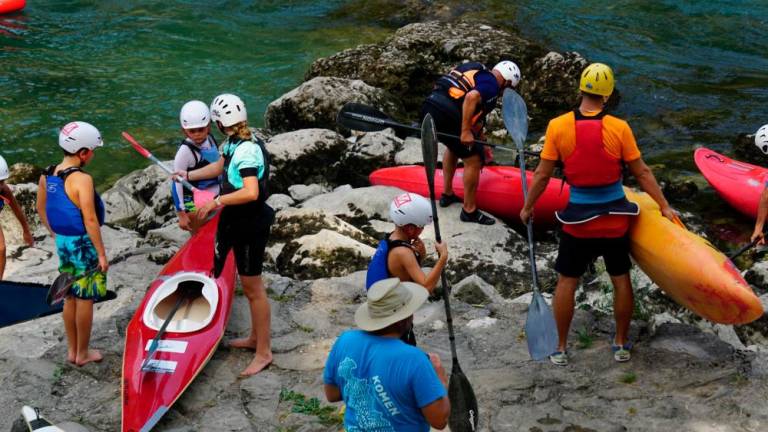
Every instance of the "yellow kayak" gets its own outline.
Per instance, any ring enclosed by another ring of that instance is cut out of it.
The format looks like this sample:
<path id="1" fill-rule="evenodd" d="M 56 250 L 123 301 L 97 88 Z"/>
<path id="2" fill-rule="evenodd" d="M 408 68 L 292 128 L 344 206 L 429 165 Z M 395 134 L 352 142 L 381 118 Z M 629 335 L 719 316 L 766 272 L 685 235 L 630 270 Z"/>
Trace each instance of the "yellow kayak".
<path id="1" fill-rule="evenodd" d="M 727 257 L 706 240 L 687 230 L 681 222 L 674 223 L 662 216 L 658 205 L 648 194 L 625 189 L 629 200 L 638 203 L 641 209 L 640 215 L 634 218 L 630 230 L 631 255 L 640 267 L 662 290 L 679 304 L 708 320 L 724 324 L 745 324 L 760 318 L 764 313 L 762 304 L 738 270 Z"/>

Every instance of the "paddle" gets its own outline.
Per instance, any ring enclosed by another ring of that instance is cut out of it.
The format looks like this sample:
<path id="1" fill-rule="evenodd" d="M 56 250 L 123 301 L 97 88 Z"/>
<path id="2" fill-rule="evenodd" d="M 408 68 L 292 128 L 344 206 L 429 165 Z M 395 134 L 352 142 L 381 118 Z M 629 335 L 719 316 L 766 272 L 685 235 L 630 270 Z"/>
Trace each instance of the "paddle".
<path id="1" fill-rule="evenodd" d="M 214 200 L 216 195 L 209 191 L 198 189 L 186 180 L 178 177 L 176 178 L 184 187 L 193 192 L 194 199 L 196 208 L 200 208 L 207 203 Z M 126 139 L 137 152 L 157 165 L 167 173 L 172 175 L 175 173 L 145 148 L 138 143 L 131 135 L 126 132 L 122 132 L 123 139 Z"/>
<path id="2" fill-rule="evenodd" d="M 461 369 L 457 355 L 450 303 L 451 288 L 446 278 L 445 271 L 441 271 L 441 278 L 448 331 L 452 357 L 452 370 L 449 382 L 448 394 L 451 405 L 451 410 L 449 420 L 450 429 L 454 432 L 475 431 L 479 422 L 477 400 L 470 382 Z M 437 138 L 434 123 L 431 115 L 427 114 L 422 124 L 421 135 L 422 150 L 430 196 L 436 241 L 441 243 L 441 237 L 435 199 L 434 176 L 437 159 Z"/>
<path id="3" fill-rule="evenodd" d="M 529 259 L 531 268 L 533 288 L 533 296 L 528 310 L 525 329 L 529 353 L 533 359 L 537 361 L 545 359 L 557 349 L 558 337 L 556 324 L 552 312 L 540 292 L 538 285 L 538 278 L 535 259 L 532 218 L 527 221 L 527 232 L 529 247 Z M 521 97 L 513 89 L 506 89 L 503 96 L 503 119 L 506 127 L 516 144 L 519 150 L 521 177 L 524 201 L 528 197 L 527 177 L 523 144 L 527 135 L 528 127 L 527 107 Z"/>
<path id="4" fill-rule="evenodd" d="M 166 332 L 167 327 L 185 300 L 189 300 L 202 294 L 203 283 L 196 281 L 184 281 L 179 283 L 177 290 L 179 293 L 179 297 L 160 328 L 158 332 L 151 342 L 149 351 L 142 365 L 140 370 L 144 372 L 153 370 L 149 365 L 149 364 L 154 354 L 159 347 L 159 341 Z"/>
<path id="5" fill-rule="evenodd" d="M 758 242 L 762 240 L 762 237 L 758 237 L 754 240 L 753 240 L 748 244 L 733 252 L 728 256 L 729 260 L 733 261 L 735 258 L 741 255 L 748 250 L 755 246 Z"/>
<path id="6" fill-rule="evenodd" d="M 411 126 L 396 122 L 384 113 L 372 107 L 360 103 L 349 102 L 344 105 L 337 115 L 337 123 L 342 126 L 349 129 L 367 132 L 381 131 L 387 128 L 392 128 L 401 132 L 416 132 L 421 133 L 421 129 L 415 126 Z M 475 140 L 475 143 L 497 149 L 513 152 L 517 152 L 518 150 L 503 146 L 498 144 L 494 144 L 479 140 Z M 459 139 L 459 136 L 438 132 L 437 131 L 436 136 L 443 138 Z M 536 153 L 528 152 L 532 156 L 538 156 Z"/>
<path id="7" fill-rule="evenodd" d="M 64 300 L 69 293 L 72 285 L 81 280 L 89 277 L 99 271 L 99 267 L 95 267 L 78 276 L 73 276 L 71 273 L 63 272 L 54 280 L 49 289 L 46 297 L 46 301 L 49 306 L 53 306 Z M 115 257 L 109 261 L 110 265 L 117 263 L 131 256 L 154 252 L 162 250 L 162 248 L 154 247 L 147 247 L 128 251 Z"/>

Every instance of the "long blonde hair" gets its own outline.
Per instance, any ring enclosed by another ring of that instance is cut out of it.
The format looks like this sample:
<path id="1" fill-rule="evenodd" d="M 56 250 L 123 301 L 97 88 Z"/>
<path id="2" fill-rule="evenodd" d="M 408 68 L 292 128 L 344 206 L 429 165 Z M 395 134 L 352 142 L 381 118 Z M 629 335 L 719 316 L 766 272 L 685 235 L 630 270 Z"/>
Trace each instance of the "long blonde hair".
<path id="1" fill-rule="evenodd" d="M 248 126 L 247 121 L 242 121 L 226 128 L 224 128 L 233 132 L 230 137 L 234 138 L 238 138 L 242 140 L 251 140 L 252 136 L 251 130 Z"/>

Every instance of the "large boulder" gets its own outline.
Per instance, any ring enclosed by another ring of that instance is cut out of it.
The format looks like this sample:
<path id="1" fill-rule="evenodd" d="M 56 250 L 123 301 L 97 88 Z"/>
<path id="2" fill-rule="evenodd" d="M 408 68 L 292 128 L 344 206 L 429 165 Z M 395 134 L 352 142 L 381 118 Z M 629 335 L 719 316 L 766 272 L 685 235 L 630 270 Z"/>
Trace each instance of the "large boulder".
<path id="1" fill-rule="evenodd" d="M 527 72 L 520 84 L 520 94 L 526 101 L 531 122 L 531 129 L 542 129 L 548 119 L 563 112 L 569 107 L 576 106 L 579 101 L 579 92 L 578 88 L 580 75 L 583 69 L 588 65 L 588 61 L 577 52 L 567 52 L 563 54 L 555 52 L 551 52 L 536 60 Z"/>
<path id="2" fill-rule="evenodd" d="M 272 192 L 286 192 L 290 186 L 299 181 L 306 184 L 315 183 L 337 185 L 337 179 L 336 170 L 332 168 L 341 158 L 350 144 L 341 135 L 333 131 L 325 129 L 303 129 L 297 131 L 280 134 L 269 139 L 266 144 L 274 170 L 271 174 L 270 187 Z"/>
<path id="3" fill-rule="evenodd" d="M 134 171 L 118 180 L 111 188 L 102 194 L 102 198 L 105 204 L 106 214 L 106 222 L 117 224 L 131 228 L 136 228 L 136 220 L 141 214 L 145 230 L 160 227 L 162 223 L 153 224 L 149 222 L 154 218 L 154 210 L 146 210 L 147 205 L 154 208 L 157 204 L 157 210 L 169 211 L 159 203 L 167 198 L 166 206 L 170 201 L 170 181 L 167 174 L 157 166 L 153 165 L 146 168 Z"/>
<path id="4" fill-rule="evenodd" d="M 395 165 L 396 156 L 403 147 L 403 140 L 397 137 L 391 128 L 380 132 L 367 133 L 354 142 L 343 156 L 337 165 L 337 179 L 339 183 L 346 183 L 356 187 L 369 185 L 368 175 L 373 171 L 379 168 Z"/>
<path id="5" fill-rule="evenodd" d="M 43 168 L 38 167 L 28 163 L 14 163 L 9 168 L 9 176 L 6 180 L 6 183 L 10 184 L 33 183 L 37 183 L 43 172 Z"/>
<path id="6" fill-rule="evenodd" d="M 265 114 L 265 125 L 270 130 L 278 132 L 285 132 L 308 128 L 322 128 L 335 130 L 343 133 L 347 131 L 336 123 L 336 118 L 339 111 L 346 102 L 354 102 L 376 107 L 392 116 L 398 117 L 402 116 L 402 104 L 395 97 L 384 90 L 369 85 L 362 81 L 335 77 L 315 77 L 270 103 Z"/>
<path id="7" fill-rule="evenodd" d="M 282 274 L 301 279 L 314 279 L 324 277 L 343 276 L 352 272 L 367 268 L 368 263 L 375 251 L 373 247 L 366 245 L 332 230 L 322 229 L 319 233 L 303 236 L 287 244 L 282 250 L 277 260 L 277 266 Z"/>
<path id="8" fill-rule="evenodd" d="M 491 66 L 503 59 L 511 59 L 521 65 L 525 80 L 527 66 L 546 53 L 543 48 L 520 37 L 490 26 L 468 22 L 448 24 L 434 21 L 405 25 L 380 45 L 363 45 L 314 61 L 305 77 L 309 79 L 319 76 L 332 76 L 362 80 L 372 86 L 384 89 L 401 99 L 408 110 L 415 113 L 432 87 L 436 78 L 458 64 L 468 61 L 479 61 Z"/>

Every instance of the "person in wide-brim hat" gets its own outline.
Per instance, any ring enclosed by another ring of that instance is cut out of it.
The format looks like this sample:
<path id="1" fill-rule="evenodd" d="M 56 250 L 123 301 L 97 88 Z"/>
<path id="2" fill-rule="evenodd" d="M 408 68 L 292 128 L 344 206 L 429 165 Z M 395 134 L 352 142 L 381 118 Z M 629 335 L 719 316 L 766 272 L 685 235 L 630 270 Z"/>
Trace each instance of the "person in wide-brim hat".
<path id="1" fill-rule="evenodd" d="M 371 286 L 367 294 L 368 301 L 359 307 L 355 314 L 355 322 L 360 329 L 368 331 L 380 330 L 409 317 L 427 300 L 428 293 L 422 286 L 411 282 L 401 282 L 396 278 L 390 278 L 378 282 Z"/>

